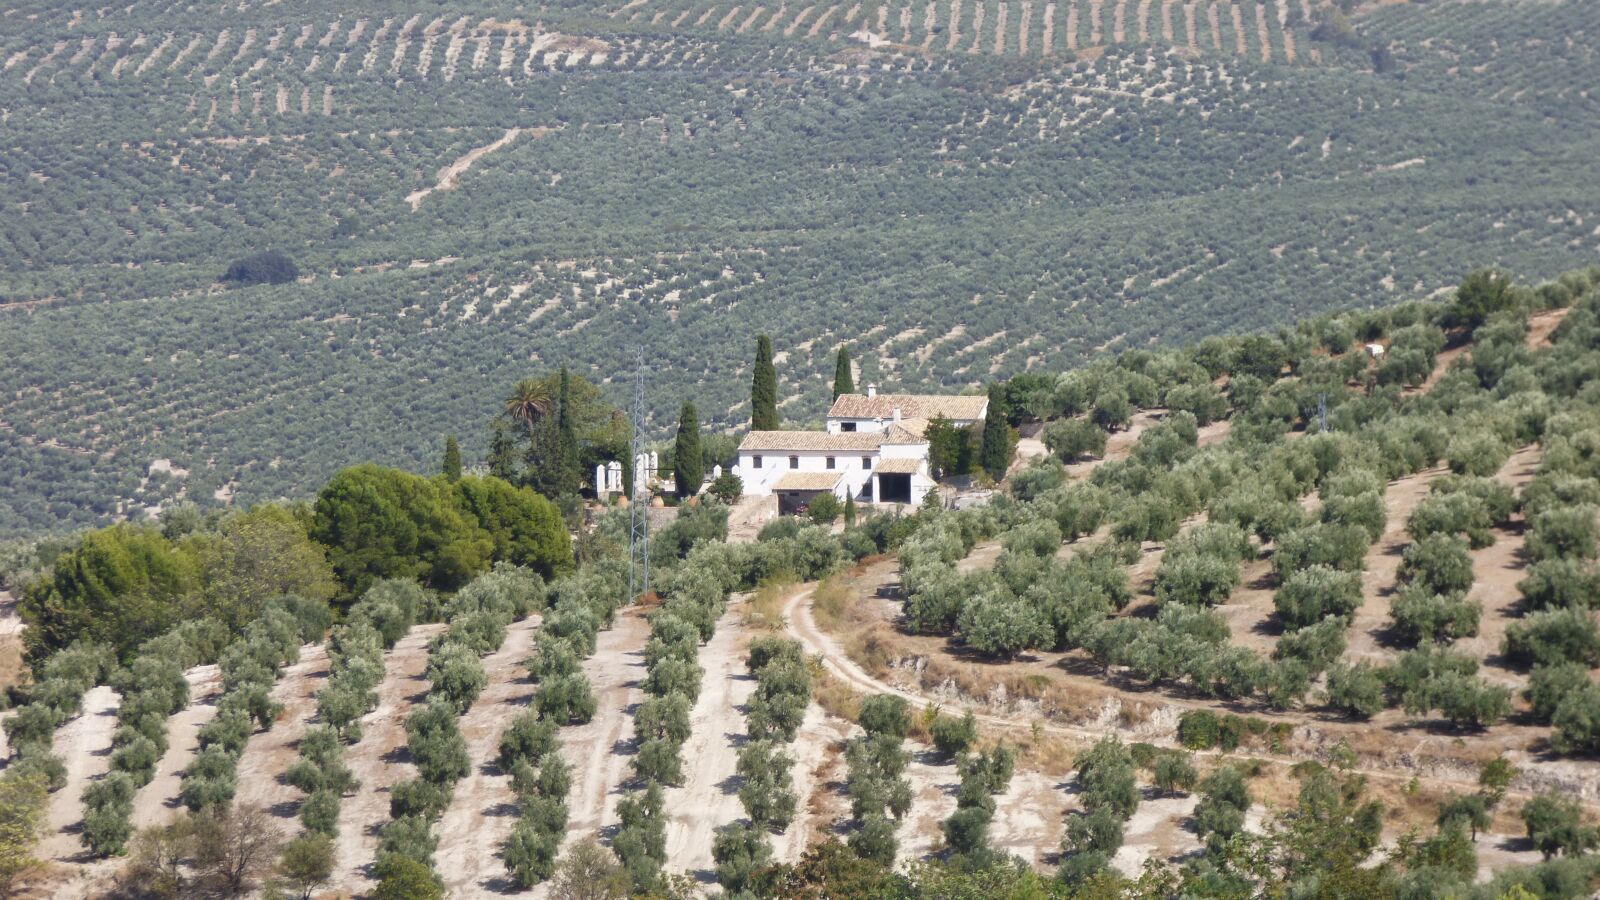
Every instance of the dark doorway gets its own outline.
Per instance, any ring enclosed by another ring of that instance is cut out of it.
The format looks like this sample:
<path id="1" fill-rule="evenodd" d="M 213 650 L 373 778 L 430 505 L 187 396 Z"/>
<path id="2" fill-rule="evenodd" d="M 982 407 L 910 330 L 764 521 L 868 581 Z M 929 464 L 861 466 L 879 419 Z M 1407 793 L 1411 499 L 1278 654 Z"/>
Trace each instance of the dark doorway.
<path id="1" fill-rule="evenodd" d="M 909 504 L 911 500 L 911 474 L 900 474 L 882 473 L 877 476 L 880 494 L 877 502 L 884 503 L 900 503 Z"/>

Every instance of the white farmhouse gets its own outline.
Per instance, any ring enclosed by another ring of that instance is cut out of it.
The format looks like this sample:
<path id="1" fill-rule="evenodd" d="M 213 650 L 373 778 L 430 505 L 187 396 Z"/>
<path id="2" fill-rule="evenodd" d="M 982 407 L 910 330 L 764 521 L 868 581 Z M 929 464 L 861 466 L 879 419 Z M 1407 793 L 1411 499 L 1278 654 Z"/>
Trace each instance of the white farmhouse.
<path id="1" fill-rule="evenodd" d="M 789 513 L 809 504 L 820 492 L 831 492 L 842 501 L 851 496 L 861 503 L 894 503 L 919 504 L 935 484 L 928 472 L 928 444 L 918 431 L 896 426 L 877 432 L 753 431 L 741 443 L 734 472 L 740 477 L 746 495 L 764 496 L 777 494 L 780 512 Z"/>
<path id="2" fill-rule="evenodd" d="M 757 431 L 749 433 L 740 445 L 735 471 L 749 496 L 777 495 L 780 512 L 789 513 L 808 504 L 823 491 L 833 492 L 841 501 L 851 496 L 859 503 L 919 504 L 936 485 L 929 471 L 929 445 L 924 435 L 929 420 L 941 416 L 958 426 L 970 426 L 981 420 L 987 411 L 987 398 L 980 396 L 881 395 L 870 385 L 866 394 L 842 394 L 828 411 L 826 431 Z"/>

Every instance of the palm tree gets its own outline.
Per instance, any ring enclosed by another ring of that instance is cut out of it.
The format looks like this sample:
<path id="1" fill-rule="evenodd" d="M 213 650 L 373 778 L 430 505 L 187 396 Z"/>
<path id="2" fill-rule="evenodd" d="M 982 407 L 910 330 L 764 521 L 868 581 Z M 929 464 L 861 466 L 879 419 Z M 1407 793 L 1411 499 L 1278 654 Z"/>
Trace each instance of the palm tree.
<path id="1" fill-rule="evenodd" d="M 536 423 L 552 410 L 553 402 L 547 383 L 532 379 L 523 379 L 516 384 L 504 404 L 505 413 L 513 420 L 521 423 L 530 432 Z"/>

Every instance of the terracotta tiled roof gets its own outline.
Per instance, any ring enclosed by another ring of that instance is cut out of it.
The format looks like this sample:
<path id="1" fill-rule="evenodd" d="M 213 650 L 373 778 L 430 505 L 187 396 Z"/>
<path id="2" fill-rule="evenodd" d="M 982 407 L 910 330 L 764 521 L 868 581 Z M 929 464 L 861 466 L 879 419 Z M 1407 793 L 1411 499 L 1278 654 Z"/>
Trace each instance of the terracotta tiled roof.
<path id="1" fill-rule="evenodd" d="M 914 458 L 891 458 L 879 461 L 874 471 L 881 474 L 915 474 L 921 471 L 922 461 Z"/>
<path id="2" fill-rule="evenodd" d="M 832 434 L 822 431 L 752 431 L 746 435 L 739 447 L 740 451 L 766 451 L 777 452 L 795 450 L 815 450 L 855 451 L 878 450 L 885 439 L 885 434 L 873 432 L 848 432 Z"/>
<path id="3" fill-rule="evenodd" d="M 836 472 L 800 472 L 796 471 L 785 475 L 775 483 L 774 490 L 787 491 L 831 490 L 837 485 L 842 473 Z"/>
<path id="4" fill-rule="evenodd" d="M 917 419 L 903 419 L 899 422 L 892 423 L 885 429 L 884 443 L 920 443 L 925 442 L 925 432 L 927 425 L 927 420 Z"/>
<path id="5" fill-rule="evenodd" d="M 881 394 L 871 397 L 861 394 L 842 394 L 834 402 L 827 415 L 831 418 L 892 419 L 895 409 L 899 408 L 902 419 L 930 419 L 940 415 L 953 420 L 976 420 L 982 418 L 986 410 L 987 397 L 979 395 L 933 395 Z"/>

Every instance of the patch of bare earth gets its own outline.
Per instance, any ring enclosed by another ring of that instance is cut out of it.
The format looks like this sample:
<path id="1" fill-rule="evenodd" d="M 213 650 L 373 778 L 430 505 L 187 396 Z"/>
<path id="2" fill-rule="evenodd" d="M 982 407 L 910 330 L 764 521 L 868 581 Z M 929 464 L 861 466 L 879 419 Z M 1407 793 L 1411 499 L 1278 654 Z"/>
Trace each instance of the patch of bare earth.
<path id="1" fill-rule="evenodd" d="M 595 836 L 616 821 L 616 803 L 629 776 L 633 711 L 643 695 L 640 686 L 645 675 L 642 650 L 649 636 L 643 609 L 632 607 L 620 611 L 612 628 L 599 634 L 596 652 L 583 664 L 597 703 L 596 717 L 588 723 L 560 729 L 562 755 L 573 768 L 573 786 L 569 796 L 568 844 L 587 836 Z"/>
<path id="2" fill-rule="evenodd" d="M 849 732 L 849 723 L 828 714 L 815 702 L 808 706 L 795 740 L 786 750 L 796 760 L 792 772 L 793 785 L 799 801 L 795 819 L 783 833 L 773 837 L 774 859 L 786 862 L 797 861 L 806 848 L 822 841 L 833 832 L 834 825 L 848 813 L 848 806 L 839 789 L 844 777 L 844 767 L 840 749 Z"/>
<path id="3" fill-rule="evenodd" d="M 79 837 L 83 812 L 81 797 L 84 789 L 109 771 L 111 740 L 117 724 L 116 718 L 120 697 L 111 687 L 102 685 L 90 689 L 83 697 L 80 714 L 57 730 L 53 739 L 52 750 L 66 765 L 66 785 L 51 795 L 47 809 L 45 838 L 40 843 L 37 855 L 44 860 L 71 861 L 86 856 Z"/>
<path id="4" fill-rule="evenodd" d="M 337 827 L 335 882 L 358 891 L 370 888 L 369 868 L 374 863 L 381 827 L 390 819 L 388 792 L 393 785 L 416 775 L 406 750 L 405 719 L 414 705 L 426 701 L 429 686 L 424 676 L 428 658 L 428 641 L 447 626 L 435 623 L 415 627 L 385 655 L 385 676 L 378 688 L 378 707 L 361 720 L 362 739 L 346 750 L 345 761 L 360 784 L 356 792 L 342 801 Z"/>
<path id="5" fill-rule="evenodd" d="M 240 758 L 237 769 L 238 788 L 236 798 L 239 802 L 259 806 L 277 818 L 287 834 L 299 830 L 294 819 L 304 798 L 301 792 L 284 781 L 284 774 L 298 758 L 298 744 L 314 720 L 316 713 L 315 695 L 324 685 L 329 674 L 329 665 L 325 645 L 302 646 L 299 661 L 285 668 L 272 693 L 272 699 L 284 708 L 270 730 L 253 734 Z"/>
<path id="6" fill-rule="evenodd" d="M 473 764 L 472 772 L 456 783 L 453 800 L 433 830 L 440 840 L 435 855 L 436 867 L 450 895 L 471 896 L 509 888 L 504 866 L 498 855 L 517 818 L 516 798 L 508 775 L 495 764 L 499 740 L 508 723 L 528 705 L 534 691 L 523 664 L 532 651 L 541 619 L 535 615 L 510 624 L 503 646 L 482 661 L 488 681 L 485 691 L 460 719 L 459 726 Z"/>
<path id="7" fill-rule="evenodd" d="M 673 870 L 686 870 L 704 882 L 713 877 L 712 843 L 718 828 L 743 818 L 743 809 L 737 794 L 740 781 L 736 773 L 738 751 L 745 741 L 744 706 L 754 689 L 754 680 L 746 671 L 744 659 L 750 636 L 737 607 L 722 618 L 712 639 L 701 648 L 698 660 L 705 672 L 700 695 L 691 712 L 691 734 L 682 751 L 685 764 L 684 785 L 666 791 L 666 809 L 670 817 L 666 827 L 666 851 Z"/>

